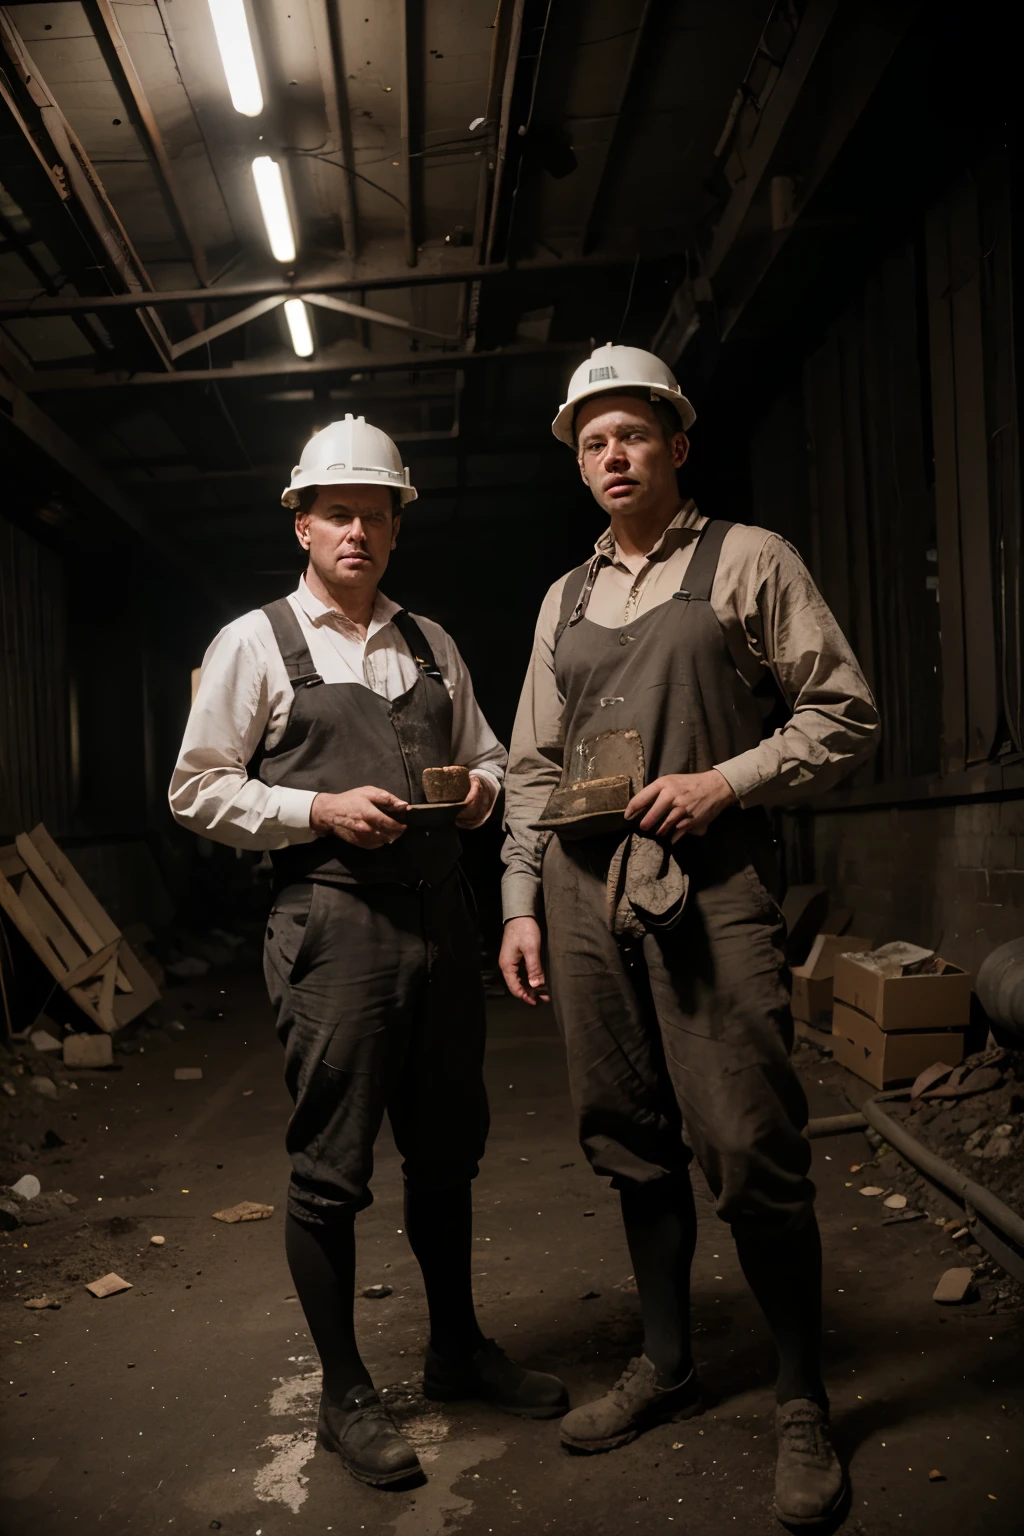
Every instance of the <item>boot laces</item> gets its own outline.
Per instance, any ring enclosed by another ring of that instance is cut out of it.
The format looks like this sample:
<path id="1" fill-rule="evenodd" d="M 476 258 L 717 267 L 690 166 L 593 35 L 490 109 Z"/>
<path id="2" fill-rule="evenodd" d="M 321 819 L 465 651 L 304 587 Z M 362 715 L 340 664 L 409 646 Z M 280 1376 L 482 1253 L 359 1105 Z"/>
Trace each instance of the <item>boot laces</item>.
<path id="1" fill-rule="evenodd" d="M 826 1424 L 820 1414 L 810 1406 L 808 1410 L 798 1411 L 787 1417 L 782 1427 L 782 1432 L 789 1450 L 795 1454 L 809 1457 L 819 1462 L 831 1461 L 833 1453 Z"/>
<path id="2" fill-rule="evenodd" d="M 626 1368 L 614 1384 L 612 1391 L 616 1392 L 623 1391 L 632 1383 L 640 1367 L 640 1358 L 632 1358 Z"/>

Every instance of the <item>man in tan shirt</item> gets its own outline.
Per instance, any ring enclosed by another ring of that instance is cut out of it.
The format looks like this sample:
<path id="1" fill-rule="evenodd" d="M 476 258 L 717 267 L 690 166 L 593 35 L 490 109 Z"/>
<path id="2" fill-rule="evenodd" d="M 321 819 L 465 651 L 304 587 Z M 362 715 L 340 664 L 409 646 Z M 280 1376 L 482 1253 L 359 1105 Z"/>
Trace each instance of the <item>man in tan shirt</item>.
<path id="1" fill-rule="evenodd" d="M 817 1525 L 833 1517 L 845 1497 L 846 1479 L 831 1444 L 820 1366 L 821 1253 L 810 1179 L 806 1102 L 788 1059 L 792 1038 L 772 840 L 764 807 L 831 786 L 875 748 L 879 726 L 873 699 L 851 650 L 796 552 L 770 531 L 704 519 L 677 491 L 694 412 L 661 360 L 634 348 L 601 347 L 576 371 L 553 431 L 576 451 L 582 477 L 611 521 L 589 561 L 552 586 L 544 602 L 512 740 L 507 787 L 502 970 L 513 995 L 532 1005 L 550 995 L 542 961 L 542 921 L 546 928 L 551 996 L 564 1034 L 580 1138 L 591 1164 L 618 1188 L 643 1316 L 644 1350 L 608 1395 L 566 1415 L 562 1441 L 576 1452 L 611 1450 L 661 1420 L 700 1411 L 689 1341 L 689 1275 L 697 1229 L 687 1164 L 697 1156 L 779 1348 L 776 1511 L 787 1524 Z M 633 795 L 623 812 L 606 807 L 611 784 L 592 792 L 603 809 L 582 823 L 552 791 L 619 773 L 627 761 Z"/>

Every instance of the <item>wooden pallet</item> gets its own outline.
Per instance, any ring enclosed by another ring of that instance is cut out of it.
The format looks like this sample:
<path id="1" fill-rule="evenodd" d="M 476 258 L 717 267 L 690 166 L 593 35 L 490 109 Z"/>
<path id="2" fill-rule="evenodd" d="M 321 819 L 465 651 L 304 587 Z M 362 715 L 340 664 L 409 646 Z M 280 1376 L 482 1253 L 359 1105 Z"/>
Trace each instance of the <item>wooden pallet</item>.
<path id="1" fill-rule="evenodd" d="M 0 905 L 58 984 L 100 1029 L 111 1034 L 152 1006 L 159 999 L 160 991 L 119 929 L 41 823 L 29 833 L 18 835 L 14 845 L 0 849 Z"/>

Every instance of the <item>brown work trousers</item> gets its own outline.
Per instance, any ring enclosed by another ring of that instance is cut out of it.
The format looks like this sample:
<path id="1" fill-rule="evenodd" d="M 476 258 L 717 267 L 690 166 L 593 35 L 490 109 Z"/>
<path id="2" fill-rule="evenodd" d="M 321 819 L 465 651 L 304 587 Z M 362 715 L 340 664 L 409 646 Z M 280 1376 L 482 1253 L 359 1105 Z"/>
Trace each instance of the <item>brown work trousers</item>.
<path id="1" fill-rule="evenodd" d="M 775 879 L 770 838 L 745 836 L 742 816 L 733 816 L 704 838 L 686 838 L 676 847 L 691 881 L 681 921 L 669 931 L 648 930 L 642 939 L 622 941 L 612 935 L 606 917 L 606 880 L 615 840 L 551 841 L 544 858 L 543 879 L 552 1002 L 566 1044 L 570 1085 L 580 1142 L 595 1171 L 611 1177 L 614 1186 L 683 1177 L 694 1154 L 707 1179 L 723 1221 L 775 1238 L 800 1229 L 813 1207 L 805 1096 L 789 1061 L 792 1033 L 781 913 L 770 891 Z"/>

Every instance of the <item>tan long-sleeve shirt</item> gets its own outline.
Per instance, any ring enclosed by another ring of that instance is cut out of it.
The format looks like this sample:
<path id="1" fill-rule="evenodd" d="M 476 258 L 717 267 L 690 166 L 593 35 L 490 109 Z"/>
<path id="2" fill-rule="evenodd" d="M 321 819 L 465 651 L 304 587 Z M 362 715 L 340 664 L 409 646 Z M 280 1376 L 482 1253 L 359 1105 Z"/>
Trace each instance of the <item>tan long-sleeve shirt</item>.
<path id="1" fill-rule="evenodd" d="M 878 713 L 869 688 L 850 647 L 800 557 L 784 539 L 764 529 L 738 524 L 726 534 L 710 600 L 738 673 L 752 689 L 769 669 L 792 714 L 785 724 L 757 746 L 717 766 L 744 806 L 783 804 L 829 788 L 875 750 L 880 730 Z M 554 641 L 566 576 L 550 587 L 540 610 L 533 649 L 512 735 L 506 789 L 503 901 L 505 919 L 539 912 L 542 835 L 532 829 L 561 774 L 564 740 L 562 722 L 563 701 L 554 678 Z M 689 501 L 647 556 L 623 554 L 608 529 L 594 549 L 609 558 L 596 576 L 586 615 L 590 622 L 617 629 L 669 599 L 680 586 L 705 520 Z"/>

